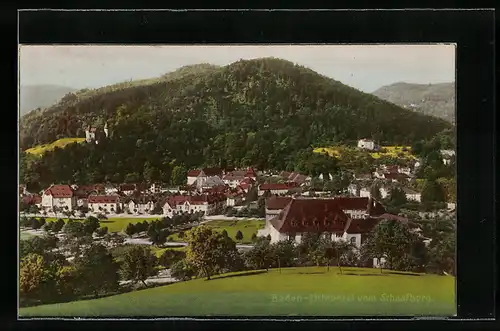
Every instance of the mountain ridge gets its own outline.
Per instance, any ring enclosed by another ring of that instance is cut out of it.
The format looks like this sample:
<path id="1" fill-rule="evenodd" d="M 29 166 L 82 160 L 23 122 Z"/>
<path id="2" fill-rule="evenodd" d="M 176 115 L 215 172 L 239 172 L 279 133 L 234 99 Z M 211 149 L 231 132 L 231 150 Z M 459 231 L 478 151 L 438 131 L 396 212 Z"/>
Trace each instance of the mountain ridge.
<path id="1" fill-rule="evenodd" d="M 44 108 L 50 106 L 55 103 L 65 95 L 71 92 L 77 91 L 77 89 L 71 87 L 52 84 L 26 84 L 20 86 L 19 102 L 20 104 L 19 111 L 21 116 L 22 116 L 31 111 L 38 108 Z"/>
<path id="2" fill-rule="evenodd" d="M 451 123 L 455 123 L 455 83 L 453 82 L 426 84 L 421 84 L 402 82 L 397 82 L 389 85 L 383 86 L 372 93 L 373 95 L 402 107 L 424 114 L 441 118 Z"/>
<path id="3" fill-rule="evenodd" d="M 70 93 L 56 104 L 41 111 L 29 114 L 20 120 L 22 149 L 68 137 L 84 137 L 84 129 L 87 125 L 102 126 L 107 123 L 110 134 L 109 141 L 99 141 L 99 145 L 87 144 L 75 144 L 48 152 L 39 161 L 37 172 L 44 173 L 44 180 L 59 182 L 65 181 L 100 182 L 111 178 L 115 182 L 136 179 L 170 178 L 175 167 L 223 166 L 254 166 L 260 169 L 291 169 L 308 167 L 307 163 L 321 157 L 314 154 L 311 146 L 354 143 L 361 138 L 371 138 L 388 145 L 406 145 L 418 140 L 429 139 L 452 126 L 443 120 L 407 110 L 291 62 L 274 58 L 263 58 L 251 60 L 241 60 L 222 67 L 203 65 L 180 69 L 148 82 L 123 84 L 120 88 L 103 88 L 98 92 L 83 96 L 79 93 Z"/>

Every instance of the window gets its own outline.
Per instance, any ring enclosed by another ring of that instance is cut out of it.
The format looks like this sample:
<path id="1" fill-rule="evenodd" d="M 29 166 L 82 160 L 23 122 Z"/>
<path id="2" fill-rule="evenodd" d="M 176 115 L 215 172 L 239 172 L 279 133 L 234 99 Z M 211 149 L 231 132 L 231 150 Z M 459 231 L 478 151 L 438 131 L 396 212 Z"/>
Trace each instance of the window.
<path id="1" fill-rule="evenodd" d="M 355 246 L 356 242 L 356 237 L 352 237 L 350 240 L 351 244 L 354 244 Z"/>
<path id="2" fill-rule="evenodd" d="M 296 220 L 292 220 L 291 222 L 291 226 L 293 227 L 297 227 L 297 225 L 298 225 Z"/>
<path id="3" fill-rule="evenodd" d="M 296 234 L 294 233 L 289 233 L 288 238 L 290 240 L 295 240 L 296 236 Z"/>
<path id="4" fill-rule="evenodd" d="M 320 224 L 319 220 L 315 218 L 313 221 L 314 226 L 319 226 Z"/>

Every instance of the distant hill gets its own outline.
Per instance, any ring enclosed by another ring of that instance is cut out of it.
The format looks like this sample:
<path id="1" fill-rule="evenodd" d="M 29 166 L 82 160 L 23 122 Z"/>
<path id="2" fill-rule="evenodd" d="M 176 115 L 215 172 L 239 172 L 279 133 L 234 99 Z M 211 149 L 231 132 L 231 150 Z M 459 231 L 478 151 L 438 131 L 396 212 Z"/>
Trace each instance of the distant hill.
<path id="1" fill-rule="evenodd" d="M 75 89 L 69 87 L 53 85 L 26 85 L 20 87 L 20 115 L 22 116 L 28 112 L 37 108 L 43 108 L 48 107 L 54 104 L 59 101 L 62 97 L 68 93 L 76 91 Z"/>
<path id="2" fill-rule="evenodd" d="M 449 122 L 455 123 L 455 83 L 423 84 L 413 84 L 401 82 L 382 87 L 375 91 L 373 95 L 400 106 L 423 114 L 430 115 L 444 119 Z"/>
<path id="3" fill-rule="evenodd" d="M 44 154 L 29 178 L 40 178 L 40 184 L 69 181 L 96 182 L 151 181 L 160 180 L 168 182 L 170 177 L 177 178 L 183 169 L 202 166 L 239 167 L 253 166 L 259 169 L 308 169 L 316 167 L 316 163 L 311 163 L 312 146 L 327 146 L 339 144 L 355 144 L 359 138 L 372 138 L 384 145 L 409 145 L 417 140 L 428 139 L 445 130 L 451 128 L 451 124 L 441 119 L 413 112 L 360 91 L 288 61 L 274 58 L 263 58 L 251 60 L 243 60 L 221 67 L 206 64 L 184 67 L 155 79 L 127 82 L 97 89 L 69 93 L 56 104 L 38 112 L 29 113 L 20 120 L 20 136 L 22 149 L 51 143 L 62 138 L 84 137 L 84 127 L 88 125 L 102 126 L 107 123 L 111 138 L 96 145 L 72 144 Z"/>

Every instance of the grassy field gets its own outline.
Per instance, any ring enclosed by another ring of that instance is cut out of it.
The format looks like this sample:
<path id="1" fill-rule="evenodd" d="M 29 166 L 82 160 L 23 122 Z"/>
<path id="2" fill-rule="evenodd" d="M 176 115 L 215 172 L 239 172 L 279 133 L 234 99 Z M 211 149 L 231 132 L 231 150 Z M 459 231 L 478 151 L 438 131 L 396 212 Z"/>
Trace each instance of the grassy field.
<path id="1" fill-rule="evenodd" d="M 110 218 L 100 221 L 101 227 L 108 227 L 108 232 L 119 232 L 125 229 L 129 223 L 134 223 L 142 222 L 145 220 L 150 222 L 159 218 L 143 217 L 145 218 L 128 218 L 124 217 L 122 218 Z M 45 218 L 46 222 L 52 222 L 57 220 L 57 218 L 48 217 Z M 66 222 L 69 220 L 66 218 L 61 218 Z"/>
<path id="2" fill-rule="evenodd" d="M 168 250 L 172 250 L 185 251 L 186 249 L 186 247 L 173 247 L 159 248 L 155 246 L 151 246 L 151 251 L 158 257 L 160 257 L 164 252 Z"/>
<path id="3" fill-rule="evenodd" d="M 380 152 L 376 152 L 370 153 L 367 151 L 364 153 L 368 153 L 372 158 L 377 159 L 383 156 L 397 157 L 409 159 L 413 159 L 416 157 L 411 154 L 411 146 L 382 146 L 382 148 L 386 150 L 384 153 Z M 316 153 L 327 153 L 331 156 L 334 156 L 338 158 L 342 158 L 342 153 L 345 151 L 360 152 L 364 152 L 353 147 L 341 146 L 332 146 L 330 147 L 325 147 L 315 148 L 314 151 Z M 406 147 L 406 151 L 402 151 L 404 147 Z"/>
<path id="4" fill-rule="evenodd" d="M 245 244 L 253 243 L 252 242 L 251 238 L 254 233 L 257 234 L 258 229 L 262 229 L 265 225 L 265 221 L 261 220 L 214 220 L 204 224 L 216 231 L 220 231 L 227 230 L 228 236 L 238 243 Z M 170 241 L 179 242 L 185 241 L 183 239 L 179 238 L 177 233 L 175 233 L 170 236 Z M 243 236 L 243 240 L 236 240 L 235 236 L 238 230 L 242 232 Z"/>
<path id="5" fill-rule="evenodd" d="M 238 315 L 255 316 L 344 316 L 419 315 L 450 316 L 456 314 L 455 301 L 455 277 L 405 273 L 381 273 L 376 269 L 344 268 L 341 276 L 335 266 L 328 271 L 325 267 L 282 269 L 281 273 L 277 270 L 236 273 L 219 276 L 209 281 L 200 279 L 98 299 L 24 308 L 19 309 L 19 315 L 23 317 L 48 316 L 55 317 L 68 316 L 90 317 L 151 316 L 234 316 Z"/>
<path id="6" fill-rule="evenodd" d="M 30 153 L 36 155 L 41 155 L 48 151 L 52 150 L 56 147 L 63 148 L 67 145 L 73 143 L 81 143 L 85 141 L 85 138 L 64 138 L 57 140 L 49 144 L 39 145 L 26 150 L 25 152 Z"/>

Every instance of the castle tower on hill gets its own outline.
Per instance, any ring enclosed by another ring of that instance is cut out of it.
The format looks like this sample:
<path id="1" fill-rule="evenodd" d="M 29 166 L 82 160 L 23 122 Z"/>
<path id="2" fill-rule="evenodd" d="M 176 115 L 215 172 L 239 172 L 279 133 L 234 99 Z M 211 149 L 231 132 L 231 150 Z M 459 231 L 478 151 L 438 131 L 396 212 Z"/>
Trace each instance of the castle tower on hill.
<path id="1" fill-rule="evenodd" d="M 85 138 L 87 143 L 94 143 L 98 144 L 100 139 L 104 139 L 108 138 L 109 134 L 107 123 L 106 123 L 102 129 L 98 129 L 97 127 L 87 126 L 86 130 L 85 131 Z"/>

